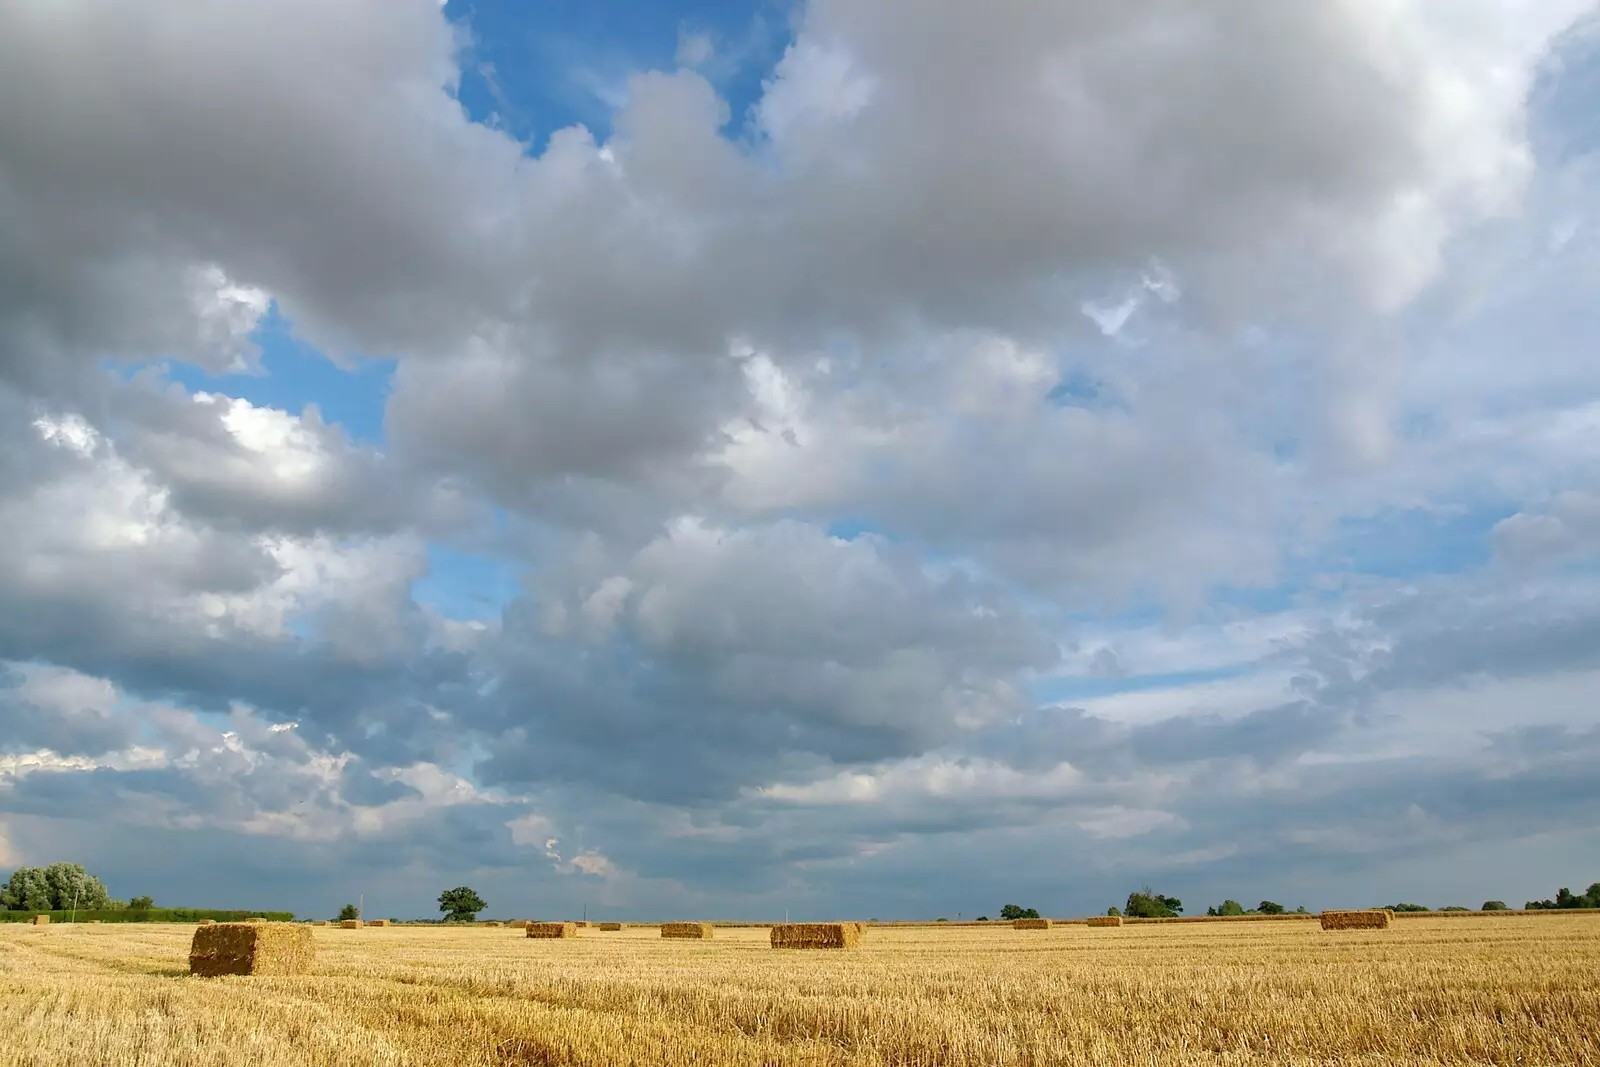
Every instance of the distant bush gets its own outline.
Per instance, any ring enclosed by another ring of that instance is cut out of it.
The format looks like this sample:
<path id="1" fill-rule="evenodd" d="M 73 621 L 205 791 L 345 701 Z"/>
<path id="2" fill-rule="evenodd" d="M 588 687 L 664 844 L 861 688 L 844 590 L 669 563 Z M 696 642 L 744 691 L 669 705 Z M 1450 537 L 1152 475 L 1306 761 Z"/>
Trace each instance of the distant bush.
<path id="1" fill-rule="evenodd" d="M 1227 899 L 1220 905 L 1208 907 L 1206 915 L 1214 917 L 1239 916 L 1247 913 L 1240 903 L 1231 899 Z"/>
<path id="2" fill-rule="evenodd" d="M 1467 912 L 1473 910 L 1462 906 L 1446 906 L 1439 910 L 1443 912 Z"/>
<path id="3" fill-rule="evenodd" d="M 1600 883 L 1592 883 L 1583 894 L 1575 894 L 1568 888 L 1564 887 L 1559 890 L 1555 900 L 1528 901 L 1525 906 L 1527 910 L 1548 910 L 1590 908 L 1600 908 Z"/>
<path id="4" fill-rule="evenodd" d="M 1147 886 L 1140 890 L 1130 893 L 1124 906 L 1124 914 L 1130 918 L 1171 918 L 1180 915 L 1183 910 L 1183 904 L 1179 898 L 1160 895 Z"/>
<path id="5" fill-rule="evenodd" d="M 1480 909 L 1482 911 L 1499 911 L 1510 910 L 1505 902 L 1496 900 L 1490 900 L 1483 903 Z"/>

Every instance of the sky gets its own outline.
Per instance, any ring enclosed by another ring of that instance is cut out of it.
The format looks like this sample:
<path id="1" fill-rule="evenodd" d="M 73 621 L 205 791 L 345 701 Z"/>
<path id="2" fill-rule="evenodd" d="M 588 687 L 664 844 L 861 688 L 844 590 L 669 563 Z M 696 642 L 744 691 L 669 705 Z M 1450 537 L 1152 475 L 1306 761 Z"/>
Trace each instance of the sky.
<path id="1" fill-rule="evenodd" d="M 1312 907 L 1517 903 L 1600 877 L 1600 554 L 1600 6 L 1590 0 L 1409 0 L 1212 4 L 1194 0 L 681 2 L 438 0 L 15 0 L 0 5 L 0 867 L 82 861 L 122 898 L 327 915 L 362 894 L 369 915 L 429 916 L 443 888 L 472 885 L 497 915 L 634 919 L 971 918 L 1013 902 L 1061 917 L 1100 911 L 1146 885 L 1199 909 L 1227 898 Z"/>

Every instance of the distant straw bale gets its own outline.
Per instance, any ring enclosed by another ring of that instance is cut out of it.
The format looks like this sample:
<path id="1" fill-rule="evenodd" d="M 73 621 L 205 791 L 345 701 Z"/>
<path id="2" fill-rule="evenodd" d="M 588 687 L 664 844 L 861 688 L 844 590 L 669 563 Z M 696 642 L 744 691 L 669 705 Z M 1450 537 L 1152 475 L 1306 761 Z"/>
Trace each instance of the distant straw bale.
<path id="1" fill-rule="evenodd" d="M 50 915 L 37 915 L 32 919 L 32 924 L 36 926 L 42 926 L 50 924 Z"/>
<path id="2" fill-rule="evenodd" d="M 859 944 L 860 930 L 858 923 L 799 923 L 774 925 L 771 930 L 770 943 L 773 948 L 814 949 L 853 948 Z"/>
<path id="3" fill-rule="evenodd" d="M 589 921 L 581 920 L 579 921 L 575 921 L 574 924 L 577 928 L 588 928 L 590 925 Z"/>
<path id="4" fill-rule="evenodd" d="M 316 920 L 312 922 L 313 926 L 321 927 L 325 927 L 329 925 L 329 921 L 325 920 Z"/>
<path id="5" fill-rule="evenodd" d="M 315 960 L 315 945 L 309 929 L 302 925 L 286 923 L 245 923 L 215 923 L 197 928 L 193 937 L 190 954 L 190 973 L 197 976 L 252 975 L 273 976 L 308 974 Z"/>
<path id="6" fill-rule="evenodd" d="M 671 922 L 661 924 L 661 938 L 690 939 L 711 939 L 713 935 L 713 927 L 711 923 L 697 922 Z"/>
<path id="7" fill-rule="evenodd" d="M 339 921 L 339 927 L 343 929 L 360 929 L 363 924 L 361 920 L 357 919 L 347 919 Z"/>
<path id="8" fill-rule="evenodd" d="M 1086 921 L 1086 925 L 1092 927 L 1119 927 L 1125 924 L 1122 916 L 1091 916 Z"/>
<path id="9" fill-rule="evenodd" d="M 598 929 L 603 932 L 613 932 L 620 931 L 624 928 L 624 924 L 617 922 L 603 922 L 599 924 Z"/>
<path id="10" fill-rule="evenodd" d="M 1319 917 L 1321 928 L 1327 930 L 1369 929 L 1385 929 L 1389 927 L 1393 917 L 1392 911 L 1381 910 L 1370 910 L 1322 911 Z"/>
<path id="11" fill-rule="evenodd" d="M 529 922 L 525 928 L 526 937 L 530 938 L 553 939 L 577 938 L 577 924 L 572 922 Z"/>
<path id="12" fill-rule="evenodd" d="M 203 918 L 198 920 L 197 921 L 197 925 L 211 925 L 216 921 L 208 918 Z"/>
<path id="13" fill-rule="evenodd" d="M 482 925 L 493 928 L 501 928 L 504 924 L 500 921 L 485 921 Z"/>
<path id="14" fill-rule="evenodd" d="M 525 929 L 529 924 L 529 920 L 512 920 L 507 925 L 512 928 L 519 929 Z"/>
<path id="15" fill-rule="evenodd" d="M 1051 920 L 1044 918 L 1024 918 L 1013 920 L 1013 928 L 1019 930 L 1047 930 L 1051 928 Z"/>
<path id="16" fill-rule="evenodd" d="M 391 925 L 391 921 L 386 919 L 379 919 L 377 920 L 371 920 L 366 922 L 365 925 L 375 927 L 387 927 Z"/>

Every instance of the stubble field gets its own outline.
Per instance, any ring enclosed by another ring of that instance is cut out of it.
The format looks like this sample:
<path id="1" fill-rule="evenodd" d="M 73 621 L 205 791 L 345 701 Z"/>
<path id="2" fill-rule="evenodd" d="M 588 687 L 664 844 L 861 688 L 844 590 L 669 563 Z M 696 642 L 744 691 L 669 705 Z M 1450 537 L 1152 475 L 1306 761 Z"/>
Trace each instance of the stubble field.
<path id="1" fill-rule="evenodd" d="M 316 928 L 317 973 L 297 978 L 190 979 L 185 960 L 193 925 L 0 927 L 0 1065 L 576 1064 L 595 1065 L 971 1065 L 1411 1064 L 1600 1064 L 1600 916 L 1407 920 L 1386 931 L 1330 933 L 1304 922 L 1206 923 L 1024 932 L 998 928 L 876 928 L 851 951 L 780 952 L 768 948 L 766 929 L 718 929 L 713 941 L 662 941 L 654 928 L 585 932 L 577 941 L 530 941 L 514 929 L 401 927 L 355 930 Z"/>

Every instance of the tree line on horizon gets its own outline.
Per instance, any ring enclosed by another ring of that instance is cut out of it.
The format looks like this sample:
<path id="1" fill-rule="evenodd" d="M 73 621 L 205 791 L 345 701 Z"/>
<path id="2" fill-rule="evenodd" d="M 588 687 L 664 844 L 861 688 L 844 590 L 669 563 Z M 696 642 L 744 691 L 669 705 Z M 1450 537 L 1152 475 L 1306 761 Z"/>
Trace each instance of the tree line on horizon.
<path id="1" fill-rule="evenodd" d="M 38 913 L 76 911 L 154 912 L 154 902 L 151 896 L 134 897 L 126 901 L 112 899 L 104 882 L 80 864 L 59 862 L 43 867 L 18 867 L 0 889 L 0 911 Z M 1184 912 L 1182 900 L 1144 887 L 1129 893 L 1122 907 L 1110 906 L 1105 914 L 1133 918 L 1175 918 Z M 437 900 L 445 922 L 472 922 L 488 905 L 471 887 L 459 886 L 442 892 Z M 1600 882 L 1594 882 L 1581 895 L 1561 886 L 1553 899 L 1531 900 L 1524 905 L 1524 910 L 1600 909 Z M 1284 905 L 1265 899 L 1249 910 L 1232 898 L 1207 908 L 1206 916 L 1215 917 L 1287 913 Z M 999 912 L 1001 920 L 1041 918 L 1039 910 L 1008 903 Z M 1397 912 L 1429 912 L 1431 908 L 1413 902 L 1382 906 Z M 1487 900 L 1477 911 L 1510 911 L 1505 901 Z M 355 905 L 347 904 L 339 911 L 339 919 L 355 919 L 360 915 Z M 1453 905 L 1438 909 L 1442 912 L 1461 912 L 1473 909 Z M 1309 914 L 1302 905 L 1295 912 Z M 989 921 L 985 914 L 977 921 Z"/>

